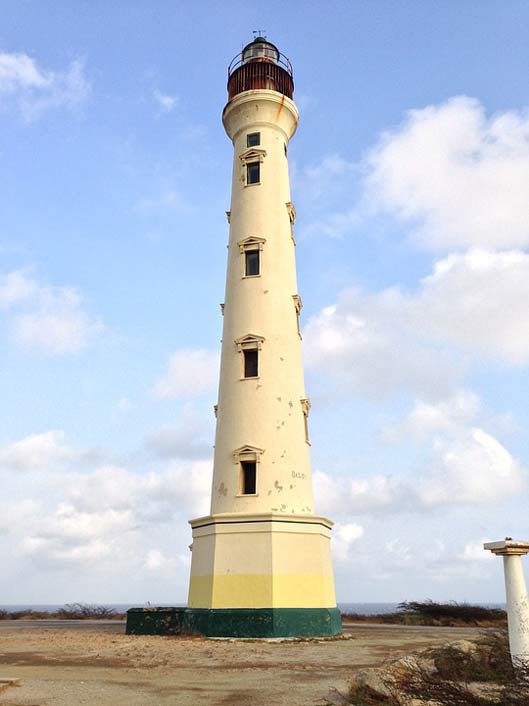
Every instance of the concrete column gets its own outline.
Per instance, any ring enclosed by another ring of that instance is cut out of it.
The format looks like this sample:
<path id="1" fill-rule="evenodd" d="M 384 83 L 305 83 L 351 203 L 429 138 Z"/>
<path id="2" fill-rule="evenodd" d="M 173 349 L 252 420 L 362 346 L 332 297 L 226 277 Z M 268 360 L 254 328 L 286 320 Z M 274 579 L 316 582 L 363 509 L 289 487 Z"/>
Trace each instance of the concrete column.
<path id="1" fill-rule="evenodd" d="M 529 553 L 529 542 L 517 542 L 508 538 L 503 541 L 484 544 L 484 548 L 499 556 L 503 556 L 507 606 L 508 620 L 509 642 L 512 660 L 515 667 L 522 665 L 529 667 L 529 600 L 520 557 Z"/>

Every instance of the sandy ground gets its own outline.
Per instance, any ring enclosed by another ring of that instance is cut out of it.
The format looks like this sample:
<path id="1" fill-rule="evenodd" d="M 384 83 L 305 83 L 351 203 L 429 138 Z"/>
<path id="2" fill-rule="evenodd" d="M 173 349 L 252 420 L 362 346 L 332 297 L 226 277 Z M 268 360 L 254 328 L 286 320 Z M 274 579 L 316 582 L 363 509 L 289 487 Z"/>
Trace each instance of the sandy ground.
<path id="1" fill-rule="evenodd" d="M 11 686 L 0 691 L 0 706 L 308 706 L 318 706 L 336 689 L 345 693 L 354 671 L 421 648 L 461 638 L 475 639 L 480 633 L 478 629 L 442 628 L 406 628 L 399 626 L 380 627 L 365 625 L 348 626 L 346 640 L 298 642 L 236 641 L 125 635 L 123 623 L 47 623 L 43 621 L 28 623 L 1 621 L 0 626 L 0 677 L 20 678 L 20 687 Z"/>

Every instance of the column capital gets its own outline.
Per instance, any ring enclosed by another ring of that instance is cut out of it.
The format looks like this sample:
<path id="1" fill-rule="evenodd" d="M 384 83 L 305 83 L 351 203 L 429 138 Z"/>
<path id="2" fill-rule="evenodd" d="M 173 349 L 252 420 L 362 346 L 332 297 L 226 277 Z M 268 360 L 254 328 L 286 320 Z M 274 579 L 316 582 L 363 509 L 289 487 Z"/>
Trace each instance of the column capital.
<path id="1" fill-rule="evenodd" d="M 493 554 L 502 556 L 517 555 L 524 555 L 529 553 L 529 542 L 525 541 L 515 541 L 510 538 L 506 538 L 505 540 L 494 542 L 490 542 L 483 545 L 485 550 L 490 550 Z"/>

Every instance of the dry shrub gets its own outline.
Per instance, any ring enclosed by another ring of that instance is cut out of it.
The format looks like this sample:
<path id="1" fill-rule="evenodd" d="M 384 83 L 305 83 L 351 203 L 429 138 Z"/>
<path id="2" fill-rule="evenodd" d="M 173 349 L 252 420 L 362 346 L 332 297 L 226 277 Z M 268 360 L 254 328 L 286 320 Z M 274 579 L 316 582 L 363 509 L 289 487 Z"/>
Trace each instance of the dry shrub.
<path id="1" fill-rule="evenodd" d="M 55 612 L 52 616 L 62 619 L 76 620 L 89 619 L 108 619 L 112 618 L 116 615 L 116 611 L 113 609 L 103 605 L 94 605 L 88 604 L 75 603 L 71 604 L 68 604 L 63 608 Z"/>
<path id="2" fill-rule="evenodd" d="M 113 609 L 103 605 L 94 605 L 78 603 L 73 603 L 55 611 L 36 611 L 29 609 L 25 610 L 13 611 L 0 610 L 0 620 L 38 620 L 42 619 L 69 620 L 98 619 L 121 619 L 126 616 L 123 614 L 119 614 Z"/>
<path id="3" fill-rule="evenodd" d="M 47 618 L 49 617 L 49 613 L 40 611 L 34 611 L 30 609 L 24 609 L 26 610 L 12 611 L 2 611 L 3 614 L 0 617 L 1 620 L 33 620 Z"/>
<path id="4" fill-rule="evenodd" d="M 366 614 L 346 613 L 342 614 L 342 621 L 347 622 L 358 622 L 434 626 L 464 626 L 469 625 L 483 627 L 506 625 L 507 618 L 505 610 L 494 608 L 490 608 L 464 603 L 451 602 L 445 603 L 438 603 L 430 600 L 422 601 L 405 601 L 399 604 L 396 612 L 379 614 Z"/>
<path id="5" fill-rule="evenodd" d="M 506 613 L 503 609 L 492 608 L 464 603 L 459 603 L 452 601 L 445 603 L 434 602 L 430 599 L 422 602 L 414 601 L 404 601 L 398 605 L 398 611 L 405 615 L 416 616 L 426 621 L 432 621 L 432 624 L 436 623 L 443 624 L 457 623 L 478 625 L 487 622 L 496 623 L 506 620 Z"/>
<path id="6" fill-rule="evenodd" d="M 389 666 L 386 672 L 382 669 L 376 670 L 382 687 L 380 691 L 362 683 L 353 684 L 350 695 L 350 703 L 359 706 L 403 706 L 409 704 L 416 704 L 436 706 L 529 706 L 529 668 L 513 669 L 510 656 L 507 637 L 503 631 L 485 635 L 475 650 L 463 650 L 455 644 L 433 649 L 420 654 L 413 662 L 413 668 L 397 668 Z"/>

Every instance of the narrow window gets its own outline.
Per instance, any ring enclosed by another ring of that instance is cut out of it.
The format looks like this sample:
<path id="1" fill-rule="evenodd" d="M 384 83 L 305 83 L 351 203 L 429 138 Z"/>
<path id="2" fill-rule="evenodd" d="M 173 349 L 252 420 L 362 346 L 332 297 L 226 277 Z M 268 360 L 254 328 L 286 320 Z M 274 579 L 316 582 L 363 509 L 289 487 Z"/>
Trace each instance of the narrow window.
<path id="1" fill-rule="evenodd" d="M 295 246 L 294 229 L 294 225 L 296 218 L 296 211 L 293 202 L 287 202 L 286 205 L 289 218 L 290 222 L 291 232 L 291 238 Z"/>
<path id="2" fill-rule="evenodd" d="M 252 495 L 256 494 L 256 461 L 241 461 L 242 473 L 242 494 L 247 495 Z"/>
<path id="3" fill-rule="evenodd" d="M 260 250 L 246 250 L 245 253 L 245 276 L 254 276 L 260 274 Z"/>
<path id="4" fill-rule="evenodd" d="M 305 439 L 307 444 L 310 445 L 309 433 L 308 422 L 308 417 L 310 412 L 311 404 L 310 400 L 307 398 L 302 398 L 301 401 L 302 408 L 304 420 Z"/>
<path id="5" fill-rule="evenodd" d="M 286 157 L 287 155 L 287 146 L 285 142 L 284 144 L 284 153 Z"/>
<path id="6" fill-rule="evenodd" d="M 304 413 L 304 425 L 305 437 L 306 443 L 310 445 L 309 433 L 308 424 L 308 415 Z"/>
<path id="7" fill-rule="evenodd" d="M 260 144 L 260 133 L 258 132 L 256 133 L 251 133 L 247 135 L 247 147 L 259 146 Z"/>
<path id="8" fill-rule="evenodd" d="M 302 337 L 300 327 L 300 315 L 302 307 L 302 303 L 301 298 L 299 295 L 293 295 L 294 304 L 295 308 L 297 323 L 297 331 L 300 338 L 301 339 Z"/>
<path id="9" fill-rule="evenodd" d="M 247 184 L 258 184 L 260 181 L 260 163 L 258 162 L 247 163 Z"/>
<path id="10" fill-rule="evenodd" d="M 258 350 L 254 349 L 254 350 L 243 350 L 244 358 L 244 377 L 247 378 L 258 377 Z"/>

